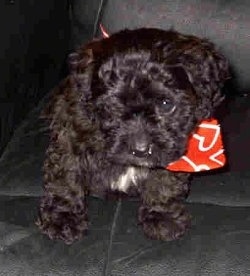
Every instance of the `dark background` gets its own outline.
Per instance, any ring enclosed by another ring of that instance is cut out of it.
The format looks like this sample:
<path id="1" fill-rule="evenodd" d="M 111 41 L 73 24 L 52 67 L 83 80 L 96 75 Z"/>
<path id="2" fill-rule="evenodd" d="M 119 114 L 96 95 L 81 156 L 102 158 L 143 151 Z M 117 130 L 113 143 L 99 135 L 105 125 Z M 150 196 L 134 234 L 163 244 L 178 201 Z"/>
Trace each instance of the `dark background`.
<path id="1" fill-rule="evenodd" d="M 17 126 L 31 108 L 56 84 L 63 73 L 63 66 L 65 58 L 70 46 L 70 26 L 68 6 L 70 1 L 64 0 L 57 1 L 55 0 L 45 1 L 25 0 L 8 1 L 4 0 L 0 2 L 0 32 L 1 36 L 0 51 L 0 134 L 0 154 L 10 138 L 14 128 Z"/>

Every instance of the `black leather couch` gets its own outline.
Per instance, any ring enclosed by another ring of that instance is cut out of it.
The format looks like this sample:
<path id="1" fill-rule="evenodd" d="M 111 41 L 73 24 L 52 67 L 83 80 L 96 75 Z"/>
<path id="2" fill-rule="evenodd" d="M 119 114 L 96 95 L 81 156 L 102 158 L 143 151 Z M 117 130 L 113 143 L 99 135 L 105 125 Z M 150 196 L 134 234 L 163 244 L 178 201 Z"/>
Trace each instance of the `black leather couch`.
<path id="1" fill-rule="evenodd" d="M 48 76 L 42 82 L 45 88 L 40 94 L 41 100 L 33 99 L 26 107 L 25 111 L 34 106 L 22 122 L 16 127 L 12 137 L 5 147 L 0 160 L 0 275 L 22 275 L 26 276 L 35 275 L 47 276 L 58 275 L 112 275 L 116 276 L 125 275 L 213 276 L 250 275 L 250 129 L 250 13 L 250 2 L 246 0 L 225 1 L 221 0 L 172 0 L 110 0 L 106 1 L 90 0 L 59 1 L 43 1 L 45 12 L 42 16 L 38 5 L 35 1 L 15 0 L 1 4 L 10 17 L 23 12 L 22 6 L 29 10 L 32 6 L 32 13 L 36 20 L 30 24 L 38 24 L 51 35 L 51 39 L 47 39 L 47 56 L 55 58 L 55 68 L 48 73 L 44 68 L 51 66 L 51 59 L 42 62 L 40 66 Z M 100 21 L 110 33 L 126 27 L 152 26 L 166 29 L 173 27 L 179 31 L 209 38 L 217 44 L 228 58 L 232 67 L 234 78 L 227 88 L 227 100 L 218 113 L 223 130 L 229 164 L 222 170 L 207 174 L 195 175 L 188 205 L 193 216 L 192 228 L 186 236 L 180 240 L 171 242 L 152 241 L 145 238 L 136 220 L 137 201 L 123 200 L 120 204 L 115 201 L 103 201 L 97 198 L 89 198 L 89 204 L 91 224 L 89 235 L 82 240 L 68 246 L 59 241 L 52 241 L 41 234 L 34 225 L 39 198 L 42 192 L 42 181 L 41 168 L 47 141 L 47 127 L 37 118 L 48 97 L 48 90 L 58 79 L 58 73 L 67 54 L 74 48 L 100 34 L 97 27 Z M 44 38 L 41 30 L 41 38 L 36 31 L 37 42 L 33 48 L 33 60 L 42 59 L 43 48 L 39 47 L 39 39 Z M 5 74 L 3 84 L 12 83 L 13 88 L 19 86 L 19 79 L 12 79 L 12 75 Z M 27 86 L 35 77 L 28 73 L 22 80 Z M 7 109 L 2 108 L 1 121 L 5 120 Z M 66 26 L 71 19 L 71 37 Z M 15 53 L 2 59 L 7 63 Z M 34 34 L 31 30 L 26 41 L 30 41 Z M 16 9 L 14 13 L 10 10 L 9 2 L 15 2 L 11 7 Z M 6 35 L 6 46 L 11 40 L 11 35 Z M 23 89 L 20 93 L 25 97 L 27 92 Z M 7 98 L 5 89 L 1 95 Z M 30 72 L 24 62 L 24 69 Z M 18 125 L 12 120 L 10 125 Z M 55 27 L 62 29 L 57 33 Z M 24 53 L 30 58 L 29 51 Z M 72 42 L 67 44 L 70 36 Z M 39 61 L 37 71 L 39 76 Z"/>

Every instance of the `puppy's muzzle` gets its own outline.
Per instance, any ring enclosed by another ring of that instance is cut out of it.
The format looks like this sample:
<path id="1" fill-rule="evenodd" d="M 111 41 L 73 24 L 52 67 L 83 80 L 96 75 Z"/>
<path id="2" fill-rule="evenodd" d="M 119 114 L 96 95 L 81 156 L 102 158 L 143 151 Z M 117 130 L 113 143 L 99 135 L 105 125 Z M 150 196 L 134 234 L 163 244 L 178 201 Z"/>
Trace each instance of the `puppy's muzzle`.
<path id="1" fill-rule="evenodd" d="M 134 156 L 140 158 L 144 158 L 150 156 L 152 153 L 152 144 L 151 144 L 146 140 L 141 137 L 141 140 L 140 137 L 136 137 L 130 145 L 130 153 Z"/>

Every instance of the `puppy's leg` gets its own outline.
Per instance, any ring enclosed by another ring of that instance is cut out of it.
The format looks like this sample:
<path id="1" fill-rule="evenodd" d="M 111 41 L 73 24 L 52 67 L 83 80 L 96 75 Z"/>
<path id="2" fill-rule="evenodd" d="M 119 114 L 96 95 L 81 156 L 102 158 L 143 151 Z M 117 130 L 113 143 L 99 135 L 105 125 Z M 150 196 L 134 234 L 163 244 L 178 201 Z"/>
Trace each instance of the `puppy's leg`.
<path id="1" fill-rule="evenodd" d="M 190 225 L 191 219 L 189 214 L 185 209 L 185 205 L 181 202 L 187 197 L 189 190 L 189 178 L 188 174 L 174 173 L 162 170 L 158 170 L 153 172 L 141 187 L 141 193 L 142 205 L 140 206 L 138 215 L 139 221 L 146 235 L 151 238 L 168 241 L 177 239 L 182 236 Z"/>
<path id="2" fill-rule="evenodd" d="M 93 146 L 98 143 L 92 137 L 96 137 L 95 132 L 95 127 L 83 111 L 81 104 L 81 95 L 84 93 L 77 93 L 76 88 L 75 78 L 69 76 L 56 87 L 52 98 L 42 115 L 49 123 L 50 129 L 50 143 L 46 155 L 44 166 L 44 194 L 41 199 L 37 224 L 41 230 L 53 239 L 60 239 L 67 243 L 71 243 L 75 240 L 81 238 L 88 225 L 87 220 L 87 210 L 85 197 L 88 189 L 86 180 L 80 159 L 83 154 L 86 145 Z"/>
<path id="3" fill-rule="evenodd" d="M 75 240 L 81 238 L 83 233 L 87 228 L 87 211 L 84 191 L 81 181 L 82 178 L 80 174 L 79 163 L 79 157 L 75 156 L 71 153 L 68 153 L 66 148 L 63 148 L 62 145 L 56 143 L 50 146 L 47 151 L 47 157 L 44 164 L 44 194 L 41 200 L 37 224 L 43 233 L 47 234 L 52 239 L 60 239 L 69 244 Z"/>

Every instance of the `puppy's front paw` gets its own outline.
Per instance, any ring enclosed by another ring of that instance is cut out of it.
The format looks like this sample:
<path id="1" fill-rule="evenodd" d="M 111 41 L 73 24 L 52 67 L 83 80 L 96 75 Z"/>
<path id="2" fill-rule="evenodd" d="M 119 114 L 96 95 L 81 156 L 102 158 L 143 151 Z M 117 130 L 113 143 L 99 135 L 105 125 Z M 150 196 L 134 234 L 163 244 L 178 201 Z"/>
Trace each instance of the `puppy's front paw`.
<path id="1" fill-rule="evenodd" d="M 60 203 L 49 205 L 52 201 L 45 198 L 42 201 L 38 219 L 37 218 L 36 224 L 44 234 L 48 235 L 49 239 L 58 239 L 63 240 L 67 244 L 72 244 L 75 240 L 79 240 L 87 230 L 88 228 L 87 216 L 86 212 L 85 207 L 82 203 L 74 206 L 69 206 L 60 204 Z"/>
<path id="2" fill-rule="evenodd" d="M 51 239 L 58 239 L 63 240 L 66 244 L 70 244 L 77 240 L 81 239 L 84 233 L 88 228 L 88 222 L 84 220 L 84 221 L 79 222 L 79 224 L 75 224 L 75 220 L 73 215 L 69 213 L 68 214 L 62 213 L 58 213 L 57 216 L 56 220 L 52 218 L 48 218 L 48 217 L 45 219 L 41 217 L 40 216 L 36 222 L 36 224 L 44 234 L 49 235 L 47 236 Z"/>
<path id="3" fill-rule="evenodd" d="M 154 210 L 147 207 L 141 206 L 139 210 L 139 222 L 142 226 L 145 235 L 152 239 L 167 241 L 175 240 L 183 236 L 191 224 L 191 217 L 186 210 L 182 209 L 175 213 L 170 213 L 166 211 L 163 212 Z"/>

